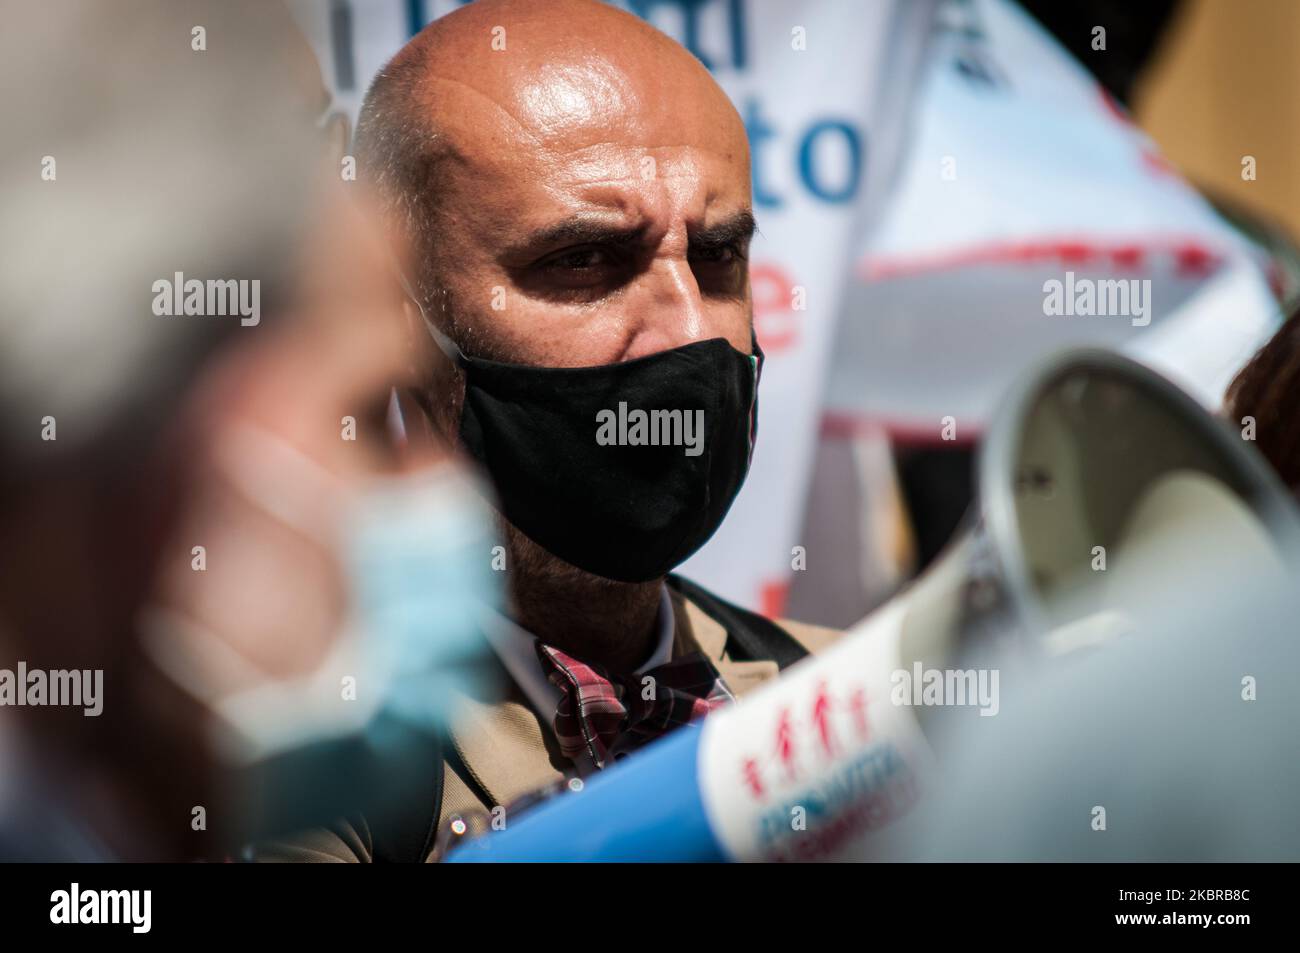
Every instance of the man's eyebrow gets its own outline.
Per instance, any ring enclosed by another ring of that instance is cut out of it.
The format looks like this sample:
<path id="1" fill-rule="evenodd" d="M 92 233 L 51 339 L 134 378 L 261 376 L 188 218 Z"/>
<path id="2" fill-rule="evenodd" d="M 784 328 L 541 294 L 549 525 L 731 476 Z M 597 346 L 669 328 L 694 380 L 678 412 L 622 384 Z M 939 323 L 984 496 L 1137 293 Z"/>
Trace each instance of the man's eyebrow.
<path id="1" fill-rule="evenodd" d="M 619 224 L 602 217 L 576 216 L 538 229 L 506 247 L 502 255 L 505 260 L 521 261 L 564 246 L 575 245 L 595 245 L 609 247 L 634 247 L 643 240 L 647 227 L 645 223 L 630 225 Z M 756 230 L 756 223 L 753 215 L 747 208 L 718 222 L 691 232 L 689 240 L 691 246 L 698 249 L 724 247 L 749 241 Z"/>
<path id="2" fill-rule="evenodd" d="M 646 224 L 627 225 L 617 224 L 603 218 L 583 217 L 574 217 L 543 227 L 512 243 L 505 249 L 504 258 L 521 259 L 567 245 L 631 246 L 641 241 L 646 230 Z"/>
<path id="3" fill-rule="evenodd" d="M 712 225 L 692 231 L 689 238 L 690 246 L 698 248 L 715 248 L 747 243 L 756 231 L 756 222 L 752 213 L 748 210 L 743 210 Z"/>

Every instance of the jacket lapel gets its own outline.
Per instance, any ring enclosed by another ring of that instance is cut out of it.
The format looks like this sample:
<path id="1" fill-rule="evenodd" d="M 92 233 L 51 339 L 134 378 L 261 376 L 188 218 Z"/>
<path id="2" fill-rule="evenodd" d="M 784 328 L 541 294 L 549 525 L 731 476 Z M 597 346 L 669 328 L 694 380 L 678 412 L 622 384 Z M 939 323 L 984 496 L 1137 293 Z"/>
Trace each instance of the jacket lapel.
<path id="1" fill-rule="evenodd" d="M 500 675 L 497 683 L 511 686 L 505 699 L 463 695 L 453 713 L 450 733 L 454 746 L 471 777 L 496 804 L 505 804 L 562 780 L 569 763 L 558 751 L 550 726 L 544 726 L 523 695 L 498 664 Z M 669 590 L 674 613 L 674 659 L 698 650 L 709 658 L 732 693 L 739 697 L 777 676 L 780 670 L 774 661 L 738 661 L 726 657 L 727 634 L 723 627 L 680 595 Z"/>
<path id="2" fill-rule="evenodd" d="M 725 652 L 727 632 L 721 625 L 675 591 L 669 590 L 675 614 L 674 643 L 673 654 L 675 658 L 693 651 L 701 651 L 712 663 L 732 693 L 739 698 L 759 685 L 777 677 L 779 668 L 775 661 L 743 661 L 730 659 Z"/>
<path id="3" fill-rule="evenodd" d="M 506 699 L 491 700 L 483 697 L 462 696 L 452 715 L 450 733 L 453 744 L 470 776 L 491 798 L 493 804 L 506 804 L 564 778 L 563 767 L 568 764 L 555 747 L 549 726 L 545 729 L 519 689 L 510 682 L 502 669 L 499 684 L 510 685 Z"/>

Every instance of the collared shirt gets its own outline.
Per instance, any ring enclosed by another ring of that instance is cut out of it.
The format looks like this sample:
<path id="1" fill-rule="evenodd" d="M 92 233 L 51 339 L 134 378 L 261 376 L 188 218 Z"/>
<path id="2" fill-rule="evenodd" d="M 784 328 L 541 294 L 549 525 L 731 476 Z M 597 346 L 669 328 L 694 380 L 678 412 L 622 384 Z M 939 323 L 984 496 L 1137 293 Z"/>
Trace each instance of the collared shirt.
<path id="1" fill-rule="evenodd" d="M 536 637 L 503 615 L 492 612 L 484 627 L 484 635 L 511 678 L 519 687 L 548 730 L 552 728 L 562 693 L 546 676 L 535 647 Z M 671 661 L 674 636 L 674 614 L 672 602 L 666 586 L 661 588 L 660 604 L 656 624 L 655 647 L 650 656 L 634 673 L 638 675 Z"/>

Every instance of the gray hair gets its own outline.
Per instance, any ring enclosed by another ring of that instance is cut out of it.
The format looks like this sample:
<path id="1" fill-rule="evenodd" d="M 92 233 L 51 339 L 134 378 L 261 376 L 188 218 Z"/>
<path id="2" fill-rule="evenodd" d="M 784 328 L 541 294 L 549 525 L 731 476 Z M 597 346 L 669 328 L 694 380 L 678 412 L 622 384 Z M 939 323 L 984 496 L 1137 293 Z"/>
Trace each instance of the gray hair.
<path id="1" fill-rule="evenodd" d="M 62 459 L 121 431 L 145 437 L 168 412 L 216 341 L 240 328 L 239 319 L 207 316 L 159 316 L 153 313 L 153 283 L 182 271 L 187 277 L 261 279 L 264 299 L 276 297 L 300 238 L 309 187 L 303 157 L 322 154 L 311 117 L 285 84 L 285 29 L 293 29 L 283 9 L 251 0 L 137 0 L 125 6 L 57 0 L 5 4 L 0 42 L 0 124 L 7 142 L 0 159 L 0 383 L 0 456 L 7 478 L 43 460 Z M 57 421 L 57 441 L 42 442 L 42 421 L 49 416 Z M 206 50 L 195 50 L 197 28 L 203 28 Z"/>

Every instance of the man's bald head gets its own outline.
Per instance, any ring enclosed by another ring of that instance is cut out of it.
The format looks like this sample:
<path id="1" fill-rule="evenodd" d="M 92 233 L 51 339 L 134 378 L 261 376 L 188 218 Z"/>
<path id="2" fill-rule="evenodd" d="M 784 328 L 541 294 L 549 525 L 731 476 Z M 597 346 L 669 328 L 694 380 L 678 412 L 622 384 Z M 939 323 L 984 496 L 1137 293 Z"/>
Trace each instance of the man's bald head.
<path id="1" fill-rule="evenodd" d="M 424 307 L 435 316 L 453 296 L 447 329 L 472 349 L 529 363 L 604 363 L 710 336 L 726 336 L 740 347 L 748 344 L 748 284 L 742 268 L 751 229 L 748 145 L 742 121 L 703 65 L 680 45 L 633 15 L 595 0 L 478 0 L 432 23 L 399 52 L 373 83 L 362 111 L 357 140 L 363 173 L 373 179 L 420 256 L 415 278 Z M 624 298 L 639 274 L 655 273 L 622 328 L 589 326 L 591 307 Z M 720 323 L 707 321 L 710 295 L 743 302 L 744 315 Z M 538 263 L 565 248 L 590 255 L 549 272 Z M 537 325 L 551 325 L 559 347 L 527 339 Z M 687 282 L 686 260 L 693 255 L 709 271 Z M 678 317 L 654 325 L 654 306 L 668 306 Z M 723 274 L 728 247 L 738 251 L 731 274 Z M 488 306 L 494 290 L 504 290 L 504 307 Z"/>

